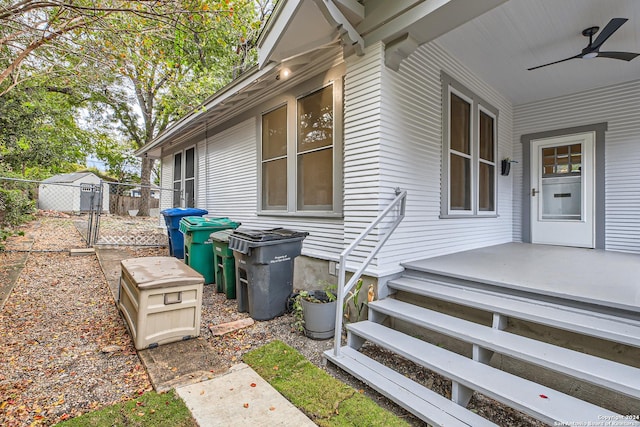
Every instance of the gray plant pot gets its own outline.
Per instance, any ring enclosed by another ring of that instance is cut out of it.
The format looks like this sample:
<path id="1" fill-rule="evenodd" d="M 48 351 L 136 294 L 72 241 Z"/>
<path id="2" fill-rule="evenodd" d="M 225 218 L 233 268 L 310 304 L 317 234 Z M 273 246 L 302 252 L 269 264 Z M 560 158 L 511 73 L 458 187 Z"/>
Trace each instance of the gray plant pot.
<path id="1" fill-rule="evenodd" d="M 310 302 L 304 299 L 301 300 L 303 309 L 304 327 L 306 336 L 312 339 L 328 339 L 334 336 L 335 319 L 337 302 L 335 301 L 319 303 Z M 322 291 L 313 291 L 309 293 L 312 294 L 321 301 L 326 299 L 326 294 Z"/>

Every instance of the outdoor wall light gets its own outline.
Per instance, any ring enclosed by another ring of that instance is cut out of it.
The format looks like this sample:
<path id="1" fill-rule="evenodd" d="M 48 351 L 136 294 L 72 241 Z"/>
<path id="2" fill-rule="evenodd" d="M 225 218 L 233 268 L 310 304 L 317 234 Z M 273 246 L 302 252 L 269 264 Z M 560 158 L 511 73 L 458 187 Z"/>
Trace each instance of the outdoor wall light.
<path id="1" fill-rule="evenodd" d="M 501 161 L 501 175 L 504 176 L 508 176 L 510 172 L 511 163 L 518 163 L 518 161 L 512 160 L 510 158 L 506 158 Z"/>
<path id="2" fill-rule="evenodd" d="M 289 69 L 285 68 L 284 68 L 277 74 L 276 79 L 277 80 L 285 80 L 289 77 L 291 73 Z"/>

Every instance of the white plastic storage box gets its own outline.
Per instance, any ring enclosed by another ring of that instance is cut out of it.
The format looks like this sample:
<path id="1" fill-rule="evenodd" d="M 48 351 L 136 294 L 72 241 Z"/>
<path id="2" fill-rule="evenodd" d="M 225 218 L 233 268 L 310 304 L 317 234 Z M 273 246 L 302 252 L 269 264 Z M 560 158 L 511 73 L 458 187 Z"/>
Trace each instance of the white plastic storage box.
<path id="1" fill-rule="evenodd" d="M 129 259 L 121 261 L 121 275 L 118 300 L 118 307 L 122 312 L 134 341 L 135 348 L 139 350 L 199 336 L 201 315 L 202 293 L 204 280 L 203 276 L 174 257 L 146 257 Z"/>

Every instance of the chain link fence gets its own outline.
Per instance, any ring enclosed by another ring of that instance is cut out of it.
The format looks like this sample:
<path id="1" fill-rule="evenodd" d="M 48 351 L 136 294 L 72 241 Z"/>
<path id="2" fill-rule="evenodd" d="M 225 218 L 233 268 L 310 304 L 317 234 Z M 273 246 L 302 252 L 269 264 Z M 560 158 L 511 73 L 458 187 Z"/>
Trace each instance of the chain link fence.
<path id="1" fill-rule="evenodd" d="M 168 241 L 164 222 L 160 214 L 161 206 L 171 207 L 174 199 L 174 190 L 159 187 L 154 185 L 146 187 L 135 183 L 109 183 L 109 209 L 107 214 L 104 210 L 101 214 L 101 224 L 99 234 L 95 244 L 102 245 L 151 246 L 168 246 Z M 137 216 L 141 207 L 143 189 L 149 189 L 149 216 Z"/>
<path id="2" fill-rule="evenodd" d="M 144 187 L 136 183 L 116 183 L 104 181 L 92 173 L 73 173 L 55 176 L 43 181 L 36 181 L 4 177 L 0 177 L 0 225 L 8 223 L 7 218 L 13 216 L 15 208 L 27 212 L 37 208 L 43 215 L 67 216 L 73 219 L 77 229 L 83 237 L 87 246 L 100 245 L 148 246 L 168 246 L 168 241 L 164 221 L 160 214 L 161 206 L 172 207 L 174 200 L 183 198 L 181 193 L 175 194 L 175 190 L 152 186 Z M 141 209 L 143 187 L 150 191 L 148 216 L 137 216 Z M 17 192 L 2 191 L 8 188 L 20 188 L 22 197 L 20 206 L 16 206 Z"/>

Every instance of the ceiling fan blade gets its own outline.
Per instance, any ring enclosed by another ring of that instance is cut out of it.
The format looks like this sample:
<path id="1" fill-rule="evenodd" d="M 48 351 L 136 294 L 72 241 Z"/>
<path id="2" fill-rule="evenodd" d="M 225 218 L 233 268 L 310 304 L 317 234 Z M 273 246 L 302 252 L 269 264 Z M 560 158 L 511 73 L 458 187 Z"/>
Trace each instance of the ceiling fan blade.
<path id="1" fill-rule="evenodd" d="M 597 58 L 598 57 L 602 57 L 606 58 L 617 59 L 626 61 L 630 61 L 640 55 L 639 53 L 623 52 L 607 51 L 609 52 L 598 52 Z"/>
<path id="2" fill-rule="evenodd" d="M 527 69 L 529 71 L 544 67 L 555 64 L 567 61 L 573 59 L 581 58 L 582 55 L 576 55 L 571 57 L 556 61 L 542 65 L 537 66 Z"/>
<path id="3" fill-rule="evenodd" d="M 629 19 L 623 18 L 612 18 L 609 22 L 605 27 L 598 35 L 591 45 L 588 47 L 590 51 L 598 50 L 607 39 L 625 23 Z"/>

